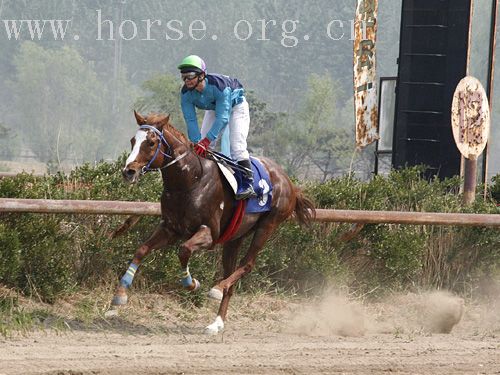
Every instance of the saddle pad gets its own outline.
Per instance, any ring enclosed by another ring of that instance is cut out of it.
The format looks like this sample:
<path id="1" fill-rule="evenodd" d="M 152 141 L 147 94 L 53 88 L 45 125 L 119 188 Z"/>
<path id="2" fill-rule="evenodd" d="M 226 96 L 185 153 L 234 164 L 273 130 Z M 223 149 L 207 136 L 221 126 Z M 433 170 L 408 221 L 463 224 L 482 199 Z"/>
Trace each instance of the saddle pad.
<path id="1" fill-rule="evenodd" d="M 267 172 L 259 159 L 252 157 L 250 157 L 254 180 L 254 189 L 258 197 L 247 200 L 245 213 L 256 213 L 269 211 L 271 207 L 272 191 L 272 185 Z M 241 183 L 242 179 L 242 173 L 238 170 L 232 170 L 221 163 L 217 162 L 218 166 L 236 195 L 238 187 Z"/>
<path id="2" fill-rule="evenodd" d="M 254 157 L 250 157 L 254 180 L 254 189 L 257 194 L 257 198 L 250 198 L 247 202 L 245 213 L 257 213 L 269 211 L 271 209 L 272 193 L 272 184 L 268 174 L 260 160 Z M 241 183 L 241 172 L 236 170 L 235 176 L 238 182 Z"/>

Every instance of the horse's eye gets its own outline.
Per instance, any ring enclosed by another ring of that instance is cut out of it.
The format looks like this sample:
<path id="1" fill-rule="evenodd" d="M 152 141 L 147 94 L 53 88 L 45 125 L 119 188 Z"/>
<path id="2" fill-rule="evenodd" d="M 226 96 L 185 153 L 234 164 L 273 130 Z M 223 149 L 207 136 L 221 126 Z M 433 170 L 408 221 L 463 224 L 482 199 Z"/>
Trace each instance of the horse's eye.
<path id="1" fill-rule="evenodd" d="M 149 146 L 152 147 L 156 144 L 155 143 L 154 141 L 149 141 Z"/>

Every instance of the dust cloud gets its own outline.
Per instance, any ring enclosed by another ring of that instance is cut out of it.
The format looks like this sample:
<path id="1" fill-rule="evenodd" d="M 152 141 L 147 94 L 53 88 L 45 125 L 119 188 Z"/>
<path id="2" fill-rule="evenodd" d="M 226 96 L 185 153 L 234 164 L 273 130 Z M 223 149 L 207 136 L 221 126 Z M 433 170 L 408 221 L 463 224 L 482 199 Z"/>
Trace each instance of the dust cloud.
<path id="1" fill-rule="evenodd" d="M 360 336 L 364 335 L 366 331 L 365 322 L 365 313 L 362 305 L 356 302 L 350 301 L 343 295 L 335 293 L 331 293 L 315 304 L 307 307 L 292 318 L 289 328 L 290 333 L 302 334 L 316 336 L 328 336 L 332 335 L 349 336 Z"/>
<path id="2" fill-rule="evenodd" d="M 405 332 L 436 333 L 450 333 L 456 325 L 460 323 L 465 311 L 465 304 L 463 299 L 449 292 L 443 291 L 433 291 L 417 294 L 412 293 L 391 296 L 379 302 L 363 303 L 357 300 L 353 300 L 338 292 L 330 292 L 317 302 L 299 309 L 290 318 L 290 322 L 286 330 L 296 334 L 316 336 L 328 336 L 333 335 L 357 337 L 367 334 L 388 333 L 397 334 Z"/>

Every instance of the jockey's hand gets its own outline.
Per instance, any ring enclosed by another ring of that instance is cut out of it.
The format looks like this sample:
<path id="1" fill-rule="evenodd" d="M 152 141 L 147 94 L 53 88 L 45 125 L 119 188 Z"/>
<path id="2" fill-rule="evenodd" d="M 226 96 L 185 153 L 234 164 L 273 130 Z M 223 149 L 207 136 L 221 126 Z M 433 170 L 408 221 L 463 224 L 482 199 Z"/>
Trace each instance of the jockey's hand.
<path id="1" fill-rule="evenodd" d="M 194 145 L 194 151 L 200 156 L 204 157 L 206 156 L 206 152 L 209 148 L 210 143 L 211 143 L 209 139 L 205 137 L 200 141 Z"/>

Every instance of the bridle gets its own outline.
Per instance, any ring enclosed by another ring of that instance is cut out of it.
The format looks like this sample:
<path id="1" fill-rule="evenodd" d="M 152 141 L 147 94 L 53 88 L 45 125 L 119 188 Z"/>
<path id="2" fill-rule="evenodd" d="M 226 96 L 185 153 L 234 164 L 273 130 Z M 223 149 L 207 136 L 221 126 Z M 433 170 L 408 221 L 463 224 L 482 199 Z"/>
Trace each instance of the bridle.
<path id="1" fill-rule="evenodd" d="M 143 166 L 141 170 L 141 174 L 143 175 L 152 170 L 159 170 L 167 168 L 177 162 L 183 158 L 189 153 L 189 149 L 166 164 L 158 168 L 150 168 L 156 159 L 160 152 L 164 157 L 172 159 L 172 157 L 169 153 L 171 152 L 171 147 L 165 138 L 163 132 L 159 131 L 156 127 L 146 124 L 140 126 L 139 129 L 144 130 L 149 130 L 154 132 L 158 136 L 160 140 L 154 154 L 153 158 L 149 161 L 147 165 Z M 167 153 L 163 152 L 160 148 L 163 143 L 167 148 Z"/>

